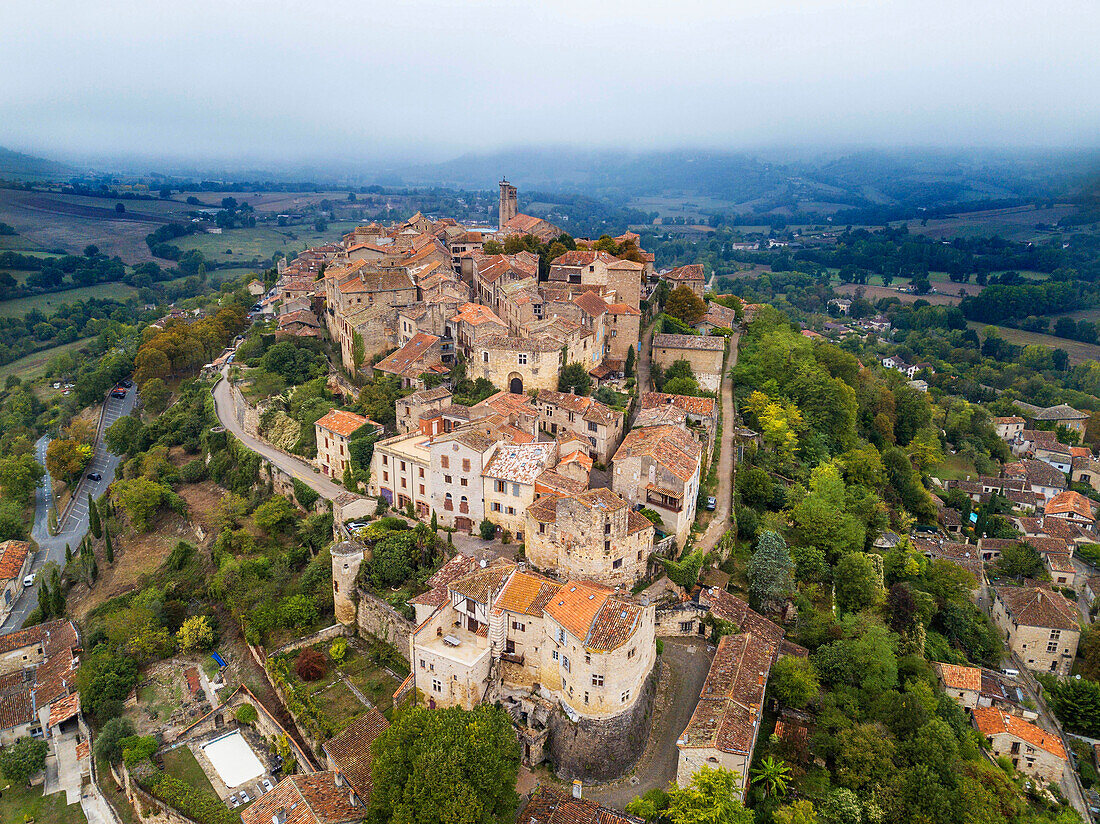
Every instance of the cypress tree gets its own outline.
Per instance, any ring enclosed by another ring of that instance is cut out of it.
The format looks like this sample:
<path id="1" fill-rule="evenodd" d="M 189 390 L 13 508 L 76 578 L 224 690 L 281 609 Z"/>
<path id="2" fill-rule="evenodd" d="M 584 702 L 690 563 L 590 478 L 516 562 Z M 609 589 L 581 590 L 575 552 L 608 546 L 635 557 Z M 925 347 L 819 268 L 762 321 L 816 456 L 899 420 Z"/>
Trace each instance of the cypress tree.
<path id="1" fill-rule="evenodd" d="M 53 615 L 59 617 L 64 614 L 65 604 L 65 596 L 63 591 L 59 572 L 55 566 L 51 575 L 52 603 Z"/>
<path id="2" fill-rule="evenodd" d="M 48 620 L 51 615 L 52 600 L 49 596 L 48 585 L 44 583 L 39 587 L 38 594 L 38 607 L 41 613 L 42 620 Z"/>
<path id="3" fill-rule="evenodd" d="M 88 493 L 89 521 L 91 532 L 97 540 L 102 536 L 102 526 L 97 507 L 92 497 L 91 493 Z"/>
<path id="4" fill-rule="evenodd" d="M 93 584 L 97 581 L 99 572 L 98 565 L 93 555 L 91 563 L 90 572 L 91 584 Z"/>
<path id="5" fill-rule="evenodd" d="M 114 554 L 113 547 L 109 531 L 105 525 L 104 530 L 105 547 L 104 552 L 106 561 L 110 564 L 113 564 L 114 560 Z"/>
<path id="6" fill-rule="evenodd" d="M 67 567 L 72 561 L 73 557 L 71 547 L 67 542 L 65 549 L 65 562 Z"/>

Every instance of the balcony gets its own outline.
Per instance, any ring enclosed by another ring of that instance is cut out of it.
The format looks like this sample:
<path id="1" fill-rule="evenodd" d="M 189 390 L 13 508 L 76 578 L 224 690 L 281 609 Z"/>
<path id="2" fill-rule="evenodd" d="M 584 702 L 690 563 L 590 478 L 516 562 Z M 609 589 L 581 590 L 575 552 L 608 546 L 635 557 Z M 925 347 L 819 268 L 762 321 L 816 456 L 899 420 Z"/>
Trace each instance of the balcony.
<path id="1" fill-rule="evenodd" d="M 647 486 L 646 491 L 646 503 L 659 507 L 667 511 L 678 513 L 683 510 L 683 496 L 671 490 L 663 489 L 652 486 Z"/>

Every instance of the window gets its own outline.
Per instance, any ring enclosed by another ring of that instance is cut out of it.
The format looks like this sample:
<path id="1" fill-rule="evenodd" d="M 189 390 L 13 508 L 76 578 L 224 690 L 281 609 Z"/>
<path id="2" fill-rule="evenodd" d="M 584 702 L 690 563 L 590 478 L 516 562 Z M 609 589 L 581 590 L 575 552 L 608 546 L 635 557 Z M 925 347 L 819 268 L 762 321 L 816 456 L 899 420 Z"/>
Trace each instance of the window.
<path id="1" fill-rule="evenodd" d="M 388 456 L 384 454 L 382 456 L 382 464 L 384 465 L 388 465 Z"/>
<path id="2" fill-rule="evenodd" d="M 469 472 L 471 468 L 470 459 L 462 459 L 462 470 L 465 472 Z"/>
<path id="3" fill-rule="evenodd" d="M 605 540 L 604 546 L 604 550 L 605 554 L 610 554 L 611 548 L 611 540 Z"/>
<path id="4" fill-rule="evenodd" d="M 489 355 L 488 351 L 484 351 L 486 352 L 483 352 L 483 362 L 485 363 L 489 363 Z"/>
<path id="5" fill-rule="evenodd" d="M 491 511 L 499 513 L 501 510 L 501 505 L 495 501 L 491 506 Z"/>
<path id="6" fill-rule="evenodd" d="M 563 655 L 561 658 L 562 667 L 567 671 L 570 671 L 571 667 L 570 666 L 570 662 L 568 657 Z"/>
<path id="7" fill-rule="evenodd" d="M 401 479 L 401 488 L 407 488 L 407 485 L 406 480 L 403 476 Z"/>
<path id="8" fill-rule="evenodd" d="M 1047 647 L 1047 653 L 1056 653 L 1058 650 L 1058 641 L 1049 641 Z"/>
<path id="9" fill-rule="evenodd" d="M 421 496 L 425 495 L 425 485 L 423 484 L 419 484 L 419 493 Z"/>
<path id="10" fill-rule="evenodd" d="M 684 621 L 679 623 L 679 630 L 682 632 L 689 633 L 693 631 L 694 627 L 694 621 Z"/>
<path id="11" fill-rule="evenodd" d="M 562 644 L 566 644 L 566 634 L 564 628 L 559 628 L 558 641 Z"/>
<path id="12" fill-rule="evenodd" d="M 495 492 L 506 494 L 507 492 L 507 486 L 506 482 L 498 479 L 495 483 Z"/>
<path id="13" fill-rule="evenodd" d="M 449 467 L 449 456 L 441 456 L 441 467 L 445 469 Z"/>
<path id="14" fill-rule="evenodd" d="M 387 471 L 383 471 L 383 481 L 387 481 L 388 483 L 388 473 Z"/>
<path id="15" fill-rule="evenodd" d="M 1058 640 L 1060 637 L 1060 630 L 1051 630 L 1050 635 L 1050 640 Z"/>
<path id="16" fill-rule="evenodd" d="M 464 487 L 468 486 L 469 482 L 467 478 L 463 477 L 464 478 L 460 478 L 460 485 Z"/>
<path id="17" fill-rule="evenodd" d="M 628 691 L 624 691 L 621 695 L 621 703 L 625 703 L 624 704 L 630 700 L 631 693 L 628 689 Z"/>
<path id="18" fill-rule="evenodd" d="M 512 625 L 512 629 L 519 632 L 525 632 L 525 624 L 513 620 Z"/>
<path id="19" fill-rule="evenodd" d="M 400 468 L 402 472 L 406 471 L 406 462 L 401 460 L 400 464 Z"/>
<path id="20" fill-rule="evenodd" d="M 604 534 L 606 535 L 610 535 L 611 533 L 611 525 L 610 521 L 609 521 L 605 523 L 604 528 Z"/>
<path id="21" fill-rule="evenodd" d="M 604 686 L 604 676 L 601 674 L 592 674 L 592 686 Z"/>
<path id="22" fill-rule="evenodd" d="M 590 665 L 591 663 L 591 655 L 587 654 L 585 656 L 585 661 L 586 665 Z"/>
<path id="23" fill-rule="evenodd" d="M 519 484 L 513 483 L 512 486 L 512 490 L 511 494 L 515 497 L 520 497 L 520 488 Z"/>
<path id="24" fill-rule="evenodd" d="M 553 660 L 559 660 L 559 653 L 557 650 L 553 650 L 551 654 Z"/>
<path id="25" fill-rule="evenodd" d="M 425 471 L 423 467 L 419 467 L 418 470 L 418 477 L 421 478 L 425 478 Z"/>
<path id="26" fill-rule="evenodd" d="M 627 654 L 627 658 L 628 660 L 634 657 L 636 650 L 635 648 L 631 648 L 628 652 Z"/>
<path id="27" fill-rule="evenodd" d="M 506 514 L 511 515 L 515 515 L 515 508 L 510 506 L 507 506 L 505 512 L 506 510 Z"/>
<path id="28" fill-rule="evenodd" d="M 585 704 L 589 704 L 589 692 L 585 690 L 584 695 L 584 702 Z"/>
<path id="29" fill-rule="evenodd" d="M 452 483 L 452 476 L 450 475 L 444 475 L 444 481 L 447 485 Z"/>
<path id="30" fill-rule="evenodd" d="M 527 353 L 518 353 L 518 363 L 521 365 L 527 365 Z"/>
<path id="31" fill-rule="evenodd" d="M 420 668 L 422 669 L 426 669 L 426 662 L 424 659 L 420 659 Z"/>
<path id="32" fill-rule="evenodd" d="M 437 679 L 433 679 L 432 682 L 433 691 L 438 693 L 442 693 L 442 683 Z"/>
<path id="33" fill-rule="evenodd" d="M 588 422 L 588 431 L 593 432 L 598 432 L 597 424 L 593 422 Z"/>
<path id="34" fill-rule="evenodd" d="M 613 563 L 613 569 L 618 569 L 622 567 L 623 563 L 623 558 L 618 558 Z"/>

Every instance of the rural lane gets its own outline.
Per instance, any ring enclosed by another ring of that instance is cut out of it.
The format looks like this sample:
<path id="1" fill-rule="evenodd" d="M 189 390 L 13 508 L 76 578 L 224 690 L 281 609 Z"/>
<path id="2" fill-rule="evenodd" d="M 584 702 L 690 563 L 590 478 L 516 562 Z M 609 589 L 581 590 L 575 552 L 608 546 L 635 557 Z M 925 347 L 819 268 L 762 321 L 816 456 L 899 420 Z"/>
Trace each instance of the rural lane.
<path id="1" fill-rule="evenodd" d="M 120 459 L 108 451 L 104 441 L 105 430 L 121 417 L 131 414 L 136 402 L 136 390 L 130 389 L 125 399 L 106 398 L 100 419 L 94 456 L 85 470 L 68 509 L 61 517 L 59 534 L 49 534 L 49 511 L 52 504 L 52 481 L 47 473 L 35 492 L 36 506 L 32 537 L 39 547 L 30 569 L 36 573 L 48 562 L 54 562 L 63 568 L 65 563 L 65 548 L 68 544 L 74 551 L 89 530 L 88 493 L 97 499 L 113 481 Z M 35 584 L 23 591 L 0 628 L 0 632 L 9 632 L 20 628 L 37 603 L 37 590 L 41 582 L 36 580 Z M 46 467 L 46 451 L 51 437 L 45 434 L 35 444 L 36 459 L 42 466 Z M 86 477 L 90 473 L 102 474 L 101 481 L 92 481 Z"/>
<path id="2" fill-rule="evenodd" d="M 237 419 L 233 409 L 227 366 L 223 370 L 221 379 L 215 386 L 212 392 L 217 416 L 222 426 L 246 446 L 291 476 L 301 481 L 327 499 L 332 500 L 347 490 L 322 475 L 309 463 L 281 452 L 265 442 L 247 434 Z"/>
<path id="3" fill-rule="evenodd" d="M 696 543 L 697 547 L 709 552 L 715 547 L 729 525 L 732 503 L 732 489 L 735 471 L 733 440 L 733 431 L 735 427 L 735 419 L 732 382 L 730 372 L 737 362 L 739 335 L 735 334 L 729 338 L 730 354 L 722 378 L 720 396 L 722 415 L 722 439 L 718 467 L 719 488 L 716 497 L 716 511 L 706 530 Z"/>

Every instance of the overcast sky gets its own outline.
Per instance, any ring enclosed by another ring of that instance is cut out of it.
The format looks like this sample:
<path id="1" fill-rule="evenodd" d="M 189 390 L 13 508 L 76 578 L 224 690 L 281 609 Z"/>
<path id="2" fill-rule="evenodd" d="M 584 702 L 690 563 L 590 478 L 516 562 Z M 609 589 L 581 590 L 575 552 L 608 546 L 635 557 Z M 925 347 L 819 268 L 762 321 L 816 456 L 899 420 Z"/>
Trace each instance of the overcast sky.
<path id="1" fill-rule="evenodd" d="M 139 0 L 9 0 L 0 6 L 0 145 L 55 156 L 125 155 L 229 159 L 362 160 L 372 157 L 442 159 L 471 150 L 546 144 L 628 148 L 870 145 L 885 146 L 1097 146 L 1100 135 L 1100 3 L 1095 0 L 750 0 L 681 0 L 664 3 L 597 0 L 432 0 L 378 3 L 371 0 Z"/>

